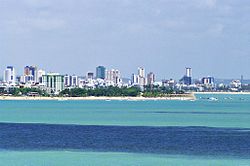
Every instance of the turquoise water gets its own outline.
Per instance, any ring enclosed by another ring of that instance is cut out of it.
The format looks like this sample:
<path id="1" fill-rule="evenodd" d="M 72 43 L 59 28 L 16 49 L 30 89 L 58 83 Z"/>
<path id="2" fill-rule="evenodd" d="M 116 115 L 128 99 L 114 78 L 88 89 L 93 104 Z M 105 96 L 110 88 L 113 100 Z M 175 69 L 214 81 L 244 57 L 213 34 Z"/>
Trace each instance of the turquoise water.
<path id="1" fill-rule="evenodd" d="M 118 126 L 176 126 L 180 127 L 195 126 L 233 128 L 245 128 L 247 131 L 250 127 L 250 95 L 197 95 L 198 101 L 0 101 L 0 122 L 11 123 L 73 124 L 81 125 Z M 22 152 L 18 151 L 6 151 L 3 149 L 0 153 L 0 165 L 250 165 L 250 160 L 245 158 L 243 159 L 232 157 L 210 157 L 204 156 L 182 155 L 152 154 L 133 153 L 111 152 L 97 152 L 61 151 L 26 151 Z M 218 101 L 210 101 L 206 99 L 208 97 L 215 97 L 219 99 Z"/>
<path id="2" fill-rule="evenodd" d="M 212 95 L 220 99 L 217 101 L 210 101 L 201 99 L 196 101 L 0 101 L 0 122 L 29 123 L 69 124 L 94 125 L 113 125 L 136 126 L 197 126 L 220 127 L 231 127 L 250 128 L 250 95 L 233 95 L 231 99 L 223 99 L 229 96 L 221 95 Z M 241 100 L 242 97 L 246 100 Z"/>
<path id="3" fill-rule="evenodd" d="M 195 166 L 248 166 L 250 162 L 244 159 L 229 159 L 221 158 L 217 159 L 209 158 L 199 158 L 191 156 L 177 156 L 155 155 L 142 154 L 124 153 L 108 153 L 80 152 L 70 152 L 64 151 L 66 152 L 10 152 L 0 153 L 0 165 L 7 166 L 61 166 L 65 165 L 70 166 L 83 166 L 85 165 L 90 166 L 94 165 L 101 166 L 108 166 L 112 165 L 119 166 L 177 166 L 188 166 L 186 165 Z"/>

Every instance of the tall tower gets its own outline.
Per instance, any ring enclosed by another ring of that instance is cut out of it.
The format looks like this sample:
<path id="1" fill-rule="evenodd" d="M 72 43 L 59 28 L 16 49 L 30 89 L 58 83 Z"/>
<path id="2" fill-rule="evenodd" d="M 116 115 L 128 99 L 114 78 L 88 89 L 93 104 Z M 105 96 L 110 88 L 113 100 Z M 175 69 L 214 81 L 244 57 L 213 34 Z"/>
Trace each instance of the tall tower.
<path id="1" fill-rule="evenodd" d="M 25 66 L 24 69 L 24 77 L 29 77 L 32 79 L 27 79 L 35 82 L 39 82 L 38 73 L 37 67 L 35 66 Z"/>
<path id="2" fill-rule="evenodd" d="M 96 78 L 105 79 L 105 75 L 106 69 L 104 66 L 99 66 L 97 67 L 96 68 Z"/>
<path id="3" fill-rule="evenodd" d="M 147 84 L 149 85 L 153 85 L 155 81 L 155 74 L 152 72 L 150 72 L 147 76 Z"/>
<path id="4" fill-rule="evenodd" d="M 188 77 L 192 77 L 192 69 L 188 67 L 186 67 L 186 76 Z"/>
<path id="5" fill-rule="evenodd" d="M 3 81 L 9 84 L 13 84 L 17 81 L 16 80 L 15 70 L 13 66 L 7 66 L 7 67 L 4 71 L 4 76 Z"/>
<path id="6" fill-rule="evenodd" d="M 138 73 L 139 77 L 145 78 L 145 69 L 141 67 L 138 68 Z"/>
<path id="7" fill-rule="evenodd" d="M 192 83 L 192 69 L 188 67 L 186 67 L 186 73 L 180 81 L 185 85 L 191 85 Z"/>
<path id="8" fill-rule="evenodd" d="M 144 86 L 146 85 L 145 70 L 143 67 L 139 67 L 138 70 L 138 80 L 139 86 L 143 87 Z"/>

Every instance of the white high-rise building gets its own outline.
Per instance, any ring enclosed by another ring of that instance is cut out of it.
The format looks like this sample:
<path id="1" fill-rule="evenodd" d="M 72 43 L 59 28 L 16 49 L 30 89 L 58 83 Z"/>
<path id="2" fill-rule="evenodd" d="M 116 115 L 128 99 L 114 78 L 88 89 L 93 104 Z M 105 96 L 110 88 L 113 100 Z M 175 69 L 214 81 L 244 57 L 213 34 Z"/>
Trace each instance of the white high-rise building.
<path id="1" fill-rule="evenodd" d="M 188 67 L 186 69 L 186 76 L 188 77 L 192 77 L 192 69 Z"/>
<path id="2" fill-rule="evenodd" d="M 47 75 L 43 75 L 42 78 L 43 84 L 45 87 L 46 91 L 50 94 L 59 94 L 63 89 L 64 91 L 64 76 L 62 75 L 57 74 L 59 73 L 48 73 Z"/>
<path id="3" fill-rule="evenodd" d="M 146 78 L 144 77 L 139 77 L 139 85 L 142 87 L 146 85 Z"/>
<path id="4" fill-rule="evenodd" d="M 78 76 L 74 75 L 72 77 L 72 81 L 71 86 L 76 87 L 78 86 Z"/>
<path id="5" fill-rule="evenodd" d="M 79 82 L 78 81 L 78 76 L 74 75 L 73 76 L 69 75 L 65 75 L 64 78 L 64 83 L 65 87 L 77 87 Z"/>
<path id="6" fill-rule="evenodd" d="M 11 81 L 11 72 L 12 74 L 11 69 L 7 68 L 4 70 L 4 75 L 3 82 L 8 83 Z"/>
<path id="7" fill-rule="evenodd" d="M 138 79 L 139 86 L 141 86 L 142 87 L 146 85 L 145 71 L 145 69 L 141 67 L 138 68 L 138 72 L 139 80 Z"/>
<path id="8" fill-rule="evenodd" d="M 109 70 L 106 70 L 106 79 L 105 80 L 109 82 L 111 82 L 115 85 L 116 85 L 122 82 L 121 75 L 120 71 L 118 70 L 113 69 Z"/>
<path id="9" fill-rule="evenodd" d="M 135 74 L 132 74 L 131 80 L 131 84 L 134 85 L 138 85 L 139 83 L 139 76 Z"/>
<path id="10" fill-rule="evenodd" d="M 71 85 L 71 80 L 69 75 L 65 75 L 64 78 L 64 84 L 66 87 L 70 87 Z"/>
<path id="11" fill-rule="evenodd" d="M 139 77 L 141 77 L 145 78 L 145 69 L 141 67 L 138 68 L 138 73 Z"/>
<path id="12" fill-rule="evenodd" d="M 13 66 L 7 66 L 7 67 L 4 71 L 4 75 L 3 82 L 10 84 L 15 84 L 16 80 L 15 70 Z"/>

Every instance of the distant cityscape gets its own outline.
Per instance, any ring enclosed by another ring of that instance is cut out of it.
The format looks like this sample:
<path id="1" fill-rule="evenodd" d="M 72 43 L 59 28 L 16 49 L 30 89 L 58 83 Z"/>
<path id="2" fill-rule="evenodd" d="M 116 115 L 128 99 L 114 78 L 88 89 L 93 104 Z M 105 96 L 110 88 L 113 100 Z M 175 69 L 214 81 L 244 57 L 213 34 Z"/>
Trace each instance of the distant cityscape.
<path id="1" fill-rule="evenodd" d="M 103 66 L 97 66 L 95 72 L 87 72 L 85 76 L 81 76 L 56 73 L 46 73 L 46 71 L 35 66 L 25 66 L 23 70 L 23 75 L 19 76 L 16 75 L 16 69 L 12 66 L 7 66 L 3 73 L 3 79 L 0 83 L 0 92 L 7 92 L 14 88 L 35 88 L 43 90 L 50 94 L 56 95 L 65 89 L 77 88 L 94 89 L 98 87 L 107 87 L 111 86 L 116 87 L 139 87 L 142 91 L 146 87 L 164 87 L 175 90 L 181 90 L 189 92 L 192 91 L 201 92 L 214 91 L 231 92 L 250 91 L 250 85 L 245 83 L 241 75 L 241 79 L 233 80 L 227 84 L 223 83 L 216 83 L 214 77 L 210 76 L 206 76 L 202 78 L 196 80 L 192 78 L 192 68 L 186 67 L 183 77 L 178 80 L 170 79 L 163 79 L 160 81 L 156 81 L 156 76 L 154 72 L 148 72 L 146 75 L 146 71 L 144 67 L 138 67 L 137 72 L 131 74 L 131 79 L 126 79 L 122 78 L 120 70 L 114 69 L 108 69 Z"/>

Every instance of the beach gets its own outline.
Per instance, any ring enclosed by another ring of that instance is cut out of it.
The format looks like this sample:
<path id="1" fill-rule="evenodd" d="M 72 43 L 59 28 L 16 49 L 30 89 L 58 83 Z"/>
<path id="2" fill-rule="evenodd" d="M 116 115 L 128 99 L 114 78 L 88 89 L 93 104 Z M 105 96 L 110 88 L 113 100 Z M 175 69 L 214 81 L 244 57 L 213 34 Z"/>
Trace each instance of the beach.
<path id="1" fill-rule="evenodd" d="M 116 97 L 102 96 L 98 97 L 94 96 L 84 97 L 44 97 L 36 96 L 38 97 L 22 96 L 0 96 L 0 100 L 133 100 L 137 101 L 152 100 L 194 100 L 196 99 L 194 95 L 192 94 L 187 94 L 183 95 L 172 95 L 168 97 L 121 97 Z"/>
<path id="2" fill-rule="evenodd" d="M 126 100 L 138 101 L 153 100 L 196 100 L 196 96 L 194 95 L 221 95 L 249 95 L 250 93 L 250 92 L 193 92 L 189 94 L 174 94 L 167 97 L 144 97 L 140 96 L 136 97 L 123 96 L 115 97 L 106 96 L 102 96 L 96 97 L 98 96 L 79 97 L 46 97 L 38 96 L 34 97 L 28 96 L 0 96 L 0 100 L 60 100 L 58 101 L 63 100 Z"/>

